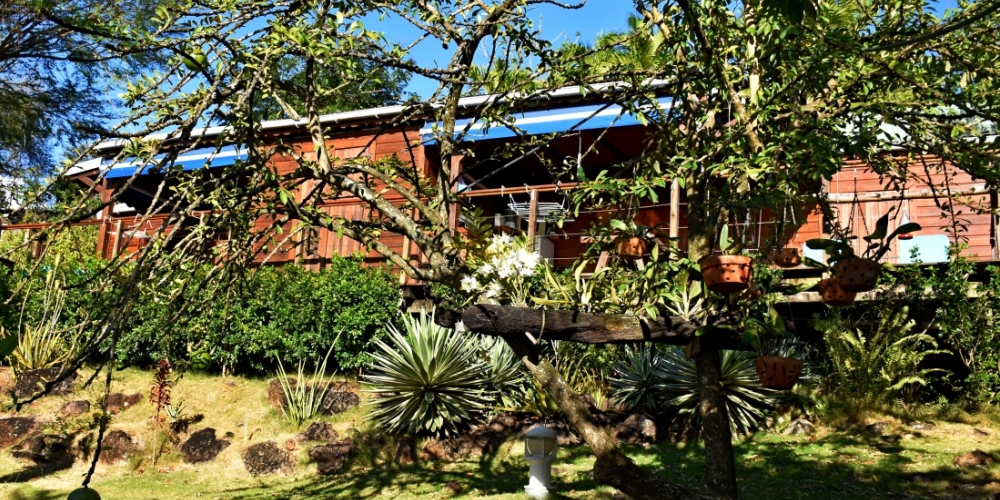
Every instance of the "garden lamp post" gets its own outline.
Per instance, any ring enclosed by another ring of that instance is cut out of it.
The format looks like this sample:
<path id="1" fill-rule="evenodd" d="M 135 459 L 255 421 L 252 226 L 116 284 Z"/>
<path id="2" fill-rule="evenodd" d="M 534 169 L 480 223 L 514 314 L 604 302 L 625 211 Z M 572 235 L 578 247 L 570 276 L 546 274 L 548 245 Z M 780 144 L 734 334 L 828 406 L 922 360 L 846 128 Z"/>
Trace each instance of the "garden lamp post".
<path id="1" fill-rule="evenodd" d="M 525 491 L 529 498 L 536 499 L 546 499 L 551 481 L 551 463 L 556 460 L 558 446 L 555 432 L 543 426 L 536 426 L 528 431 L 525 436 L 525 458 L 529 465 L 529 484 L 525 487 Z"/>

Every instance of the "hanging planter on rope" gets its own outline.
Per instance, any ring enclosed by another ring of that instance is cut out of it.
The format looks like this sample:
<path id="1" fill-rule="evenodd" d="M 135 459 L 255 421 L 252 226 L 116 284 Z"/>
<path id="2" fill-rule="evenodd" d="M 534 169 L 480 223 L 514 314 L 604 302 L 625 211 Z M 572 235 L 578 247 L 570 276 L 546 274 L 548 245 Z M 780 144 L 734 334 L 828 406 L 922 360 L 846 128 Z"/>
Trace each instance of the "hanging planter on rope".
<path id="1" fill-rule="evenodd" d="M 813 239 L 806 242 L 808 249 L 823 250 L 829 255 L 828 261 L 831 265 L 831 271 L 838 280 L 839 286 L 846 292 L 854 293 L 871 291 L 875 288 L 881 269 L 880 261 L 890 249 L 892 240 L 898 236 L 921 230 L 921 225 L 911 222 L 899 224 L 893 233 L 888 234 L 889 217 L 895 209 L 892 208 L 876 222 L 875 232 L 863 237 L 866 246 L 861 255 L 857 254 L 847 238 L 839 239 Z"/>
<path id="2" fill-rule="evenodd" d="M 838 278 L 834 277 L 821 280 L 819 283 L 820 292 L 823 302 L 828 305 L 836 307 L 841 307 L 849 305 L 854 302 L 857 293 L 845 291 L 839 284 Z"/>
<path id="3" fill-rule="evenodd" d="M 803 362 L 799 359 L 775 356 L 759 356 L 755 358 L 755 366 L 761 383 L 764 387 L 779 390 L 791 390 L 801 375 L 803 367 Z"/>
<path id="4" fill-rule="evenodd" d="M 725 254 L 706 256 L 699 261 L 700 268 L 707 288 L 713 292 L 722 293 L 731 293 L 746 290 L 750 283 L 752 267 L 752 258 L 742 255 Z M 724 253 L 736 253 L 740 247 L 729 240 L 727 226 L 723 226 L 720 235 L 720 247 Z"/>
<path id="5" fill-rule="evenodd" d="M 619 236 L 615 241 L 615 248 L 620 257 L 627 260 L 637 260 L 641 258 L 645 255 L 649 244 L 648 240 L 639 236 Z"/>
<path id="6" fill-rule="evenodd" d="M 787 247 L 774 250 L 768 253 L 768 259 L 774 264 L 782 268 L 792 268 L 797 267 L 802 264 L 802 253 L 801 249 L 793 247 Z"/>

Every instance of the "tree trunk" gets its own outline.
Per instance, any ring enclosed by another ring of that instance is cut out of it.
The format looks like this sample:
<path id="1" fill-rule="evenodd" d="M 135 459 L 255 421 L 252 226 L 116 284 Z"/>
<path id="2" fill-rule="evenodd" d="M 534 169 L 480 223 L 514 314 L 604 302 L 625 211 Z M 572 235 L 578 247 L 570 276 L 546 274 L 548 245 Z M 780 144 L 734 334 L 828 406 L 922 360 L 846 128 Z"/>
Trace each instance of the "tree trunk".
<path id="1" fill-rule="evenodd" d="M 738 493 L 731 433 L 728 420 L 725 394 L 721 382 L 719 351 L 715 349 L 703 349 L 695 357 L 700 401 L 699 406 L 702 422 L 706 456 L 705 469 L 705 484 L 707 491 L 723 498 L 734 499 L 738 498 Z"/>
<path id="2" fill-rule="evenodd" d="M 566 418 L 588 445 L 594 454 L 596 459 L 593 471 L 595 479 L 604 484 L 614 487 L 628 495 L 635 500 L 653 500 L 692 499 L 707 498 L 669 482 L 636 464 L 618 448 L 616 441 L 608 432 L 595 423 L 590 412 L 581 398 L 563 378 L 556 368 L 547 361 L 533 363 L 529 354 L 518 352 L 522 357 L 522 361 L 540 384 L 553 398 L 565 414 Z"/>

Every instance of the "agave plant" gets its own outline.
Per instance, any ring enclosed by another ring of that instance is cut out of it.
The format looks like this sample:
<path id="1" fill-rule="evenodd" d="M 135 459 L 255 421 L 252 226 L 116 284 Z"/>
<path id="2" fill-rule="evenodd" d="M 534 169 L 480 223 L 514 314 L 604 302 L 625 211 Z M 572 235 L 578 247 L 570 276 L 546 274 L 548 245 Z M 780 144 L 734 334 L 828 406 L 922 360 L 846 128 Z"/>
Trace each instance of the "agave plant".
<path id="1" fill-rule="evenodd" d="M 380 352 L 373 354 L 375 361 L 366 381 L 374 387 L 369 391 L 392 394 L 374 401 L 375 408 L 370 417 L 382 428 L 391 432 L 424 435 L 445 435 L 458 433 L 460 429 L 479 416 L 491 401 L 489 371 L 480 357 L 476 339 L 435 324 L 432 315 L 422 314 L 418 317 L 403 316 L 403 333 L 390 325 L 388 335 L 391 345 L 381 341 L 376 342 Z"/>
<path id="2" fill-rule="evenodd" d="M 630 346 L 625 346 L 620 357 L 615 360 L 614 372 L 618 375 L 611 377 L 612 392 L 611 397 L 615 404 L 623 405 L 630 410 L 643 406 L 650 410 L 655 410 L 659 397 L 662 392 L 662 385 L 666 375 L 663 371 L 661 357 L 655 348 L 644 345 L 635 350 Z"/>
<path id="3" fill-rule="evenodd" d="M 721 362 L 721 380 L 726 398 L 727 411 L 731 429 L 735 432 L 747 434 L 760 427 L 776 399 L 778 394 L 761 386 L 754 364 L 753 353 L 723 350 L 720 354 Z M 672 347 L 661 355 L 660 367 L 663 379 L 658 387 L 664 398 L 664 406 L 677 407 L 682 414 L 690 414 L 693 419 L 698 419 L 697 407 L 699 400 L 698 395 L 697 374 L 694 362 L 687 359 L 682 348 Z"/>
<path id="4" fill-rule="evenodd" d="M 492 337 L 484 337 L 481 342 L 481 346 L 484 356 L 487 374 L 498 403 L 505 407 L 515 405 L 516 395 L 524 391 L 526 379 L 521 362 L 507 343 L 500 338 Z"/>

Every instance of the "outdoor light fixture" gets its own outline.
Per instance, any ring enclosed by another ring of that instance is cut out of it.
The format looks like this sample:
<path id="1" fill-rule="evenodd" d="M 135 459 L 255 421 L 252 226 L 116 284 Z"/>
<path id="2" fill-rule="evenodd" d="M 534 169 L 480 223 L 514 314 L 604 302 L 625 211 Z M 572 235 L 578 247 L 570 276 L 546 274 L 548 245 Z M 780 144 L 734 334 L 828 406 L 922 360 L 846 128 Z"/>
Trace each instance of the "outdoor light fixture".
<path id="1" fill-rule="evenodd" d="M 899 222 L 898 226 L 902 226 L 910 223 L 909 217 L 907 212 L 903 212 Z M 909 240 L 913 239 L 913 235 L 908 232 L 899 235 L 898 238 L 900 240 Z"/>
<path id="2" fill-rule="evenodd" d="M 551 430 L 543 426 L 536 426 L 527 432 L 525 436 L 525 458 L 529 465 L 529 484 L 524 488 L 528 497 L 534 499 L 546 499 L 551 482 L 551 464 L 555 461 L 557 454 L 557 435 Z"/>

